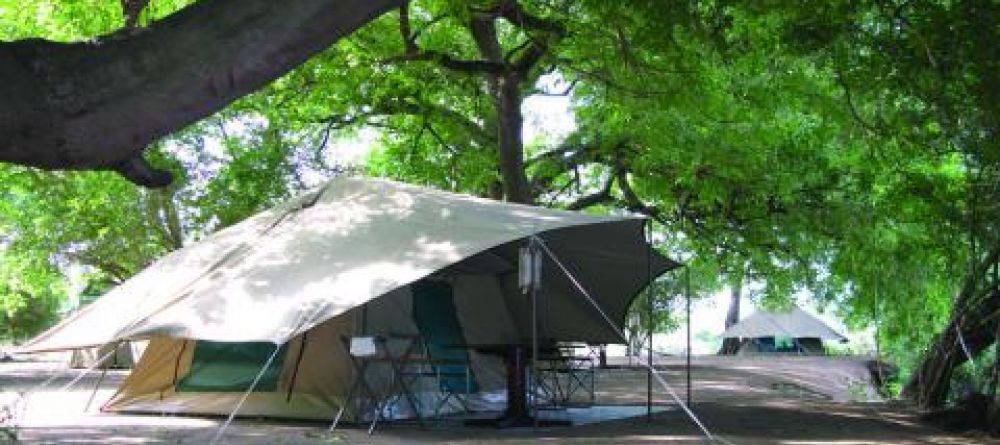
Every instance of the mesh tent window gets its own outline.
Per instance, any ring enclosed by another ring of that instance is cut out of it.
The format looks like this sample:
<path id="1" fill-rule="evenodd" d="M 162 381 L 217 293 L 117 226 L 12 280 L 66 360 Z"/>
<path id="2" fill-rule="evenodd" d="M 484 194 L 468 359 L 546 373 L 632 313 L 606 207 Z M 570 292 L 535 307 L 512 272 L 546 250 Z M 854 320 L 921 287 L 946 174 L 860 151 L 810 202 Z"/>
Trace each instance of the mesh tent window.
<path id="1" fill-rule="evenodd" d="M 774 338 L 775 346 L 775 350 L 779 352 L 793 352 L 798 350 L 796 343 L 796 339 L 790 336 L 778 336 Z"/>
<path id="2" fill-rule="evenodd" d="M 268 342 L 256 342 L 234 343 L 203 341 L 198 340 L 193 353 L 190 371 L 176 384 L 177 392 L 244 392 L 249 390 L 254 380 L 261 371 L 262 366 L 274 352 L 275 345 Z M 275 358 L 261 376 L 260 380 L 254 388 L 254 392 L 272 392 L 278 390 L 278 383 L 287 345 L 282 345 Z"/>

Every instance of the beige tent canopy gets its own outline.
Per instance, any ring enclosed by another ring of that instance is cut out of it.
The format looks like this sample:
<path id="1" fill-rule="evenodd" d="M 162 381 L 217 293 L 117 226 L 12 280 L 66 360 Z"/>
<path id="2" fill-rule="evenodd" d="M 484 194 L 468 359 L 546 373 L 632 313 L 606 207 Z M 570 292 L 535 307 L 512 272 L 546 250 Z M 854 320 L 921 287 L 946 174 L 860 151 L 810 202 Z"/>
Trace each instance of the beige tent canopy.
<path id="1" fill-rule="evenodd" d="M 120 344 L 110 344 L 99 347 L 75 349 L 68 354 L 67 361 L 67 366 L 76 369 L 94 368 L 99 369 L 123 369 L 132 368 L 146 346 L 145 342 L 124 342 Z"/>
<path id="2" fill-rule="evenodd" d="M 240 414 L 328 418 L 353 378 L 340 337 L 362 333 L 415 333 L 421 329 L 413 323 L 414 284 L 432 280 L 447 283 L 466 343 L 479 346 L 524 343 L 531 335 L 530 305 L 517 288 L 518 249 L 531 237 L 539 237 L 593 295 L 612 320 L 621 323 L 634 296 L 654 277 L 677 265 L 656 253 L 643 239 L 643 219 L 595 216 L 486 200 L 375 179 L 342 178 L 172 253 L 22 348 L 26 352 L 70 349 L 136 339 L 151 339 L 149 348 L 109 408 L 137 411 L 227 413 L 239 395 L 240 384 L 217 388 L 184 383 L 211 374 L 212 350 L 226 357 L 228 369 L 243 361 L 261 368 L 260 352 L 282 345 L 270 379 L 253 393 Z M 544 264 L 538 335 L 548 341 L 619 342 L 619 338 L 594 307 L 579 295 L 572 282 L 550 261 Z M 489 375 L 486 359 L 476 360 L 483 376 Z"/>
<path id="3" fill-rule="evenodd" d="M 786 348 L 790 352 L 813 353 L 824 353 L 822 341 L 835 341 L 846 342 L 847 338 L 832 329 L 822 321 L 794 305 L 786 310 L 759 310 L 725 330 L 722 335 L 723 338 L 737 338 L 742 339 L 738 353 L 756 353 L 781 352 Z M 776 344 L 776 340 L 786 339 L 790 343 L 784 346 Z"/>

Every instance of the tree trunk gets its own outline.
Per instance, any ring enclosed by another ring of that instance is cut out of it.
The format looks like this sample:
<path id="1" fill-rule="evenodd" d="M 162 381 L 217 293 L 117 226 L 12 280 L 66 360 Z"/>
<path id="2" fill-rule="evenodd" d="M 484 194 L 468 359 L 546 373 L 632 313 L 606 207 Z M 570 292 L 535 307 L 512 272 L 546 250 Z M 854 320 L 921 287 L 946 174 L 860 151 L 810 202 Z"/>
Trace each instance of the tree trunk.
<path id="1" fill-rule="evenodd" d="M 995 326 L 990 318 L 1000 310 L 1000 293 L 990 292 L 979 299 L 973 298 L 960 298 L 953 310 L 953 316 L 944 331 L 937 336 L 916 371 L 903 388 L 903 396 L 925 409 L 942 407 L 946 402 L 954 369 L 969 360 L 965 350 L 974 358 L 996 341 Z M 961 332 L 961 340 L 957 333 Z"/>
<path id="2" fill-rule="evenodd" d="M 498 117 L 498 134 L 500 166 L 504 181 L 505 194 L 508 201 L 529 204 L 534 202 L 533 194 L 529 186 L 524 166 L 524 149 L 522 136 L 523 120 L 521 109 L 522 98 L 521 91 L 521 81 L 518 74 L 500 76 L 498 83 L 498 93 L 495 100 Z"/>
<path id="3" fill-rule="evenodd" d="M 90 42 L 64 44 L 34 39 L 0 44 L 0 157 L 0 161 L 48 169 L 112 169 L 145 186 L 163 186 L 170 182 L 169 173 L 152 169 L 141 157 L 145 147 L 153 140 L 201 119 L 284 74 L 336 41 L 389 9 L 399 5 L 401 0 L 202 0 L 143 30 L 112 34 Z"/>
<path id="4" fill-rule="evenodd" d="M 490 90 L 497 119 L 497 135 L 501 176 L 504 196 L 508 201 L 533 205 L 534 200 L 524 167 L 524 151 L 522 135 L 523 117 L 521 112 L 523 72 L 509 67 L 502 72 L 492 72 L 486 74 L 488 86 Z M 506 64 L 497 35 L 495 16 L 474 17 L 469 27 L 481 54 L 486 61 L 499 64 Z"/>
<path id="5" fill-rule="evenodd" d="M 730 302 L 725 322 L 725 328 L 727 329 L 739 322 L 740 314 L 740 305 L 742 293 L 742 276 L 732 280 L 730 284 L 731 288 L 731 295 Z M 718 354 L 721 355 L 733 355 L 738 352 L 739 342 L 739 338 L 724 338 L 723 343 Z"/>

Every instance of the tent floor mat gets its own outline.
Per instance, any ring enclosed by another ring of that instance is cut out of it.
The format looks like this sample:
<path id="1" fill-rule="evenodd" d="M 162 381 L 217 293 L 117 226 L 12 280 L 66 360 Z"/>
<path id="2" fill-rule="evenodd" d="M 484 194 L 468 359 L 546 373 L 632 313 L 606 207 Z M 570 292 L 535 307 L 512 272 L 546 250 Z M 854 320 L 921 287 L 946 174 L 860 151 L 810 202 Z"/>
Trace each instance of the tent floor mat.
<path id="1" fill-rule="evenodd" d="M 539 427 L 576 426 L 645 416 L 648 408 L 644 405 L 595 405 L 587 407 L 572 407 L 564 409 L 551 409 L 539 410 L 537 414 L 540 422 Z M 429 420 L 427 424 L 432 425 L 437 422 L 450 424 L 468 424 L 472 426 L 498 426 L 496 420 L 504 413 L 500 412 L 478 412 L 466 414 L 445 416 L 438 421 Z M 676 407 L 653 405 L 653 414 L 660 413 L 676 409 Z M 514 426 L 510 429 L 533 428 L 532 424 L 521 426 Z"/>

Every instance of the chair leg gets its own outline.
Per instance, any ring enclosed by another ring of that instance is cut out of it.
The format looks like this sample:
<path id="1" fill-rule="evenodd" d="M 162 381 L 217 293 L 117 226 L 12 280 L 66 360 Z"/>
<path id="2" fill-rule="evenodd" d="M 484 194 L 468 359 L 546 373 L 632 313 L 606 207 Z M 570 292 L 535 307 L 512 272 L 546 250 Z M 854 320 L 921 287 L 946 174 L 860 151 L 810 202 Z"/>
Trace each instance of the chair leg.
<path id="1" fill-rule="evenodd" d="M 372 435 L 377 423 L 382 417 L 382 412 L 383 408 L 376 399 L 374 404 L 375 406 L 373 415 L 373 419 L 368 430 L 368 435 Z"/>
<path id="2" fill-rule="evenodd" d="M 466 413 L 471 413 L 472 411 L 469 407 L 469 406 L 464 396 L 455 395 L 455 399 L 458 401 L 461 406 L 463 411 Z"/>
<path id="3" fill-rule="evenodd" d="M 586 392 L 590 405 L 594 405 L 596 398 L 596 369 L 592 366 L 586 370 L 581 383 L 581 389 Z"/>
<path id="4" fill-rule="evenodd" d="M 448 400 L 450 400 L 453 394 L 447 391 L 444 396 L 438 402 L 435 407 L 434 414 L 435 418 L 440 419 L 440 412 L 443 407 Z"/>
<path id="5" fill-rule="evenodd" d="M 328 430 L 329 432 L 333 432 L 337 427 L 344 411 L 344 405 L 341 405 L 341 406 L 336 415 L 334 420 Z"/>
<path id="6" fill-rule="evenodd" d="M 340 403 L 340 407 L 328 431 L 333 432 L 337 427 L 345 411 L 347 404 L 351 403 L 358 387 L 358 383 L 354 383 L 348 393 L 347 397 Z"/>

